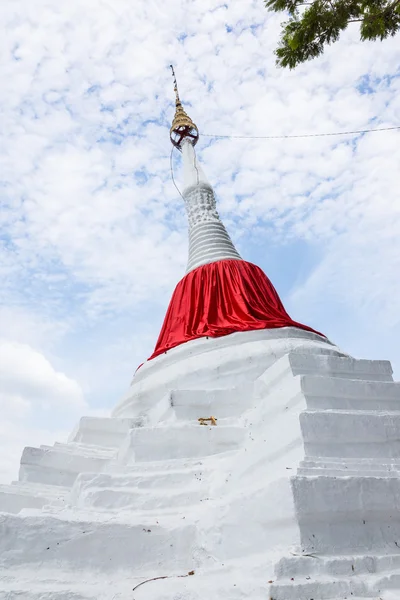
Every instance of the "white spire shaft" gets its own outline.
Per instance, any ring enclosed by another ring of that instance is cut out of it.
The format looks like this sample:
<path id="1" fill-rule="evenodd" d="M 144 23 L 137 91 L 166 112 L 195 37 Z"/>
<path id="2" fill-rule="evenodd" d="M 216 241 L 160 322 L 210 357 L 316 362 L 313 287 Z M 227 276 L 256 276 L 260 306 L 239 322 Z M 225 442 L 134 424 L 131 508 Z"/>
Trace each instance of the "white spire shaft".
<path id="1" fill-rule="evenodd" d="M 191 140 L 185 139 L 182 144 L 182 148 L 184 172 L 184 188 L 183 195 L 185 202 L 189 225 L 189 253 L 187 273 L 202 265 L 226 259 L 242 260 L 227 232 L 217 212 L 215 196 L 212 188 L 207 180 L 201 167 L 198 163 Z"/>
<path id="2" fill-rule="evenodd" d="M 210 184 L 205 175 L 202 168 L 197 159 L 193 145 L 187 137 L 182 143 L 183 166 L 184 182 L 184 189 L 195 186 L 201 183 L 205 184 L 211 187 Z"/>

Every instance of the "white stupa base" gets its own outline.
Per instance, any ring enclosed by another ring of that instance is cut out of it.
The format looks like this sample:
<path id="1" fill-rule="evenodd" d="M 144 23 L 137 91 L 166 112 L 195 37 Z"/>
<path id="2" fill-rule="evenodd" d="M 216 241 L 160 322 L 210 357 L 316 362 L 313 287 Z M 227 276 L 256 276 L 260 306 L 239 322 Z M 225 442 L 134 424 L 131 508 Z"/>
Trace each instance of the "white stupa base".
<path id="1" fill-rule="evenodd" d="M 237 335 L 233 346 L 229 339 L 203 340 L 185 345 L 152 363 L 145 366 L 116 412 L 122 418 L 83 418 L 67 444 L 25 449 L 21 460 L 20 481 L 0 489 L 0 600 L 166 600 L 251 600 L 398 599 L 400 595 L 400 391 L 387 361 L 354 360 L 318 336 L 300 338 L 287 330 L 288 336 L 273 339 L 258 332 Z M 218 425 L 200 426 L 198 418 L 216 416 Z"/>
<path id="2" fill-rule="evenodd" d="M 135 374 L 130 388 L 114 410 L 113 417 L 130 417 L 146 414 L 150 407 L 154 407 L 166 393 L 172 390 L 202 390 L 231 389 L 243 385 L 250 385 L 270 366 L 279 358 L 291 351 L 346 356 L 334 345 L 322 336 L 295 327 L 286 327 L 245 332 L 240 332 L 217 338 L 200 338 L 181 345 L 143 364 Z"/>

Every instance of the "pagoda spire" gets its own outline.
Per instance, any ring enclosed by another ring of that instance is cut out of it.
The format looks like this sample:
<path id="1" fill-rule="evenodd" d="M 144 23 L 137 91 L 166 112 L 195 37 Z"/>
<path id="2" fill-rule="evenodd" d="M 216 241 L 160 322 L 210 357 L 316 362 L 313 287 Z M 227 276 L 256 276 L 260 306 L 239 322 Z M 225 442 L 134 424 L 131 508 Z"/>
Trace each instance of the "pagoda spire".
<path id="1" fill-rule="evenodd" d="M 187 273 L 203 265 L 223 260 L 242 260 L 217 212 L 215 195 L 212 187 L 208 181 L 197 159 L 194 147 L 197 143 L 199 138 L 199 130 L 192 120 L 183 109 L 178 90 L 174 69 L 171 64 L 174 81 L 174 89 L 176 97 L 176 110 L 170 133 L 171 143 L 183 153 L 184 189 L 182 194 L 187 212 L 189 228 L 189 253 L 187 269 Z"/>
<path id="2" fill-rule="evenodd" d="M 174 83 L 174 88 L 176 100 L 176 109 L 175 114 L 170 131 L 170 138 L 173 145 L 180 150 L 182 150 L 182 143 L 184 139 L 190 139 L 193 146 L 198 142 L 199 136 L 198 128 L 185 111 L 180 100 L 176 77 L 173 65 L 170 65 L 172 72 Z"/>
<path id="3" fill-rule="evenodd" d="M 296 328 L 322 335 L 309 327 L 292 320 L 286 311 L 273 285 L 263 271 L 257 266 L 242 259 L 231 240 L 217 212 L 214 192 L 198 162 L 194 148 L 199 138 L 199 129 L 183 109 L 179 95 L 175 75 L 172 68 L 176 98 L 176 111 L 170 134 L 172 144 L 183 153 L 184 185 L 182 194 L 187 212 L 189 228 L 189 254 L 187 271 L 174 290 L 156 346 L 150 360 L 182 344 L 201 338 L 215 338 L 241 332 L 282 328 Z"/>

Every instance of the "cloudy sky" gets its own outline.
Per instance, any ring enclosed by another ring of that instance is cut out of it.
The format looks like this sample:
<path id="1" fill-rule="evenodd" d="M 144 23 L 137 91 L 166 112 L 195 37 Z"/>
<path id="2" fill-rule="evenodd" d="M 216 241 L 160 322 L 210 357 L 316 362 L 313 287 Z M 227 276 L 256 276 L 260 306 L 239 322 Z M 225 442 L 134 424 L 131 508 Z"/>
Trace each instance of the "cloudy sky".
<path id="1" fill-rule="evenodd" d="M 278 39 L 280 18 L 265 11 L 262 0 L 221 3 L 209 0 L 68 0 L 5 0 L 1 13 L 1 104 L 0 321 L 0 481 L 15 478 L 22 446 L 62 441 L 82 413 L 107 414 L 128 387 L 134 369 L 152 352 L 173 287 L 184 273 L 187 251 L 186 225 L 182 201 L 171 181 L 169 127 L 173 114 L 173 94 L 169 64 L 174 62 L 185 107 L 204 134 L 243 135 L 292 135 L 400 125 L 400 38 L 374 43 L 359 43 L 356 24 L 322 57 L 291 72 L 275 68 L 273 50 Z M 292 317 L 324 332 L 346 351 L 360 358 L 391 358 L 396 374 L 400 376 L 400 208 L 399 193 L 400 131 L 354 136 L 274 140 L 253 140 L 201 138 L 197 149 L 207 175 L 216 188 L 220 212 L 243 257 L 260 265 L 272 279 Z M 173 158 L 179 185 L 179 156 Z"/>

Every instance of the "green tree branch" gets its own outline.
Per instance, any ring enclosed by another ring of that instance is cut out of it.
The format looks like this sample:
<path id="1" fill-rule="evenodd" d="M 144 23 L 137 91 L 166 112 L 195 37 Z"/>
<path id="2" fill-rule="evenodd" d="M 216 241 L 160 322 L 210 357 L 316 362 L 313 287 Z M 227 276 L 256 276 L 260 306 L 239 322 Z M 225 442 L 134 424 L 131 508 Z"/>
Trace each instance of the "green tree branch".
<path id="1" fill-rule="evenodd" d="M 305 2 L 301 0 L 265 0 L 267 9 L 274 12 L 288 11 L 289 20 L 283 23 L 281 36 L 278 47 L 275 52 L 278 66 L 293 68 L 306 61 L 322 54 L 327 44 L 337 41 L 342 31 L 346 29 L 350 23 L 360 22 L 360 40 L 382 40 L 397 33 L 400 28 L 400 0 L 314 0 L 310 2 Z"/>

